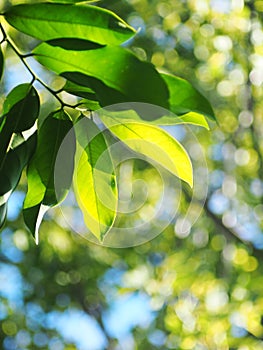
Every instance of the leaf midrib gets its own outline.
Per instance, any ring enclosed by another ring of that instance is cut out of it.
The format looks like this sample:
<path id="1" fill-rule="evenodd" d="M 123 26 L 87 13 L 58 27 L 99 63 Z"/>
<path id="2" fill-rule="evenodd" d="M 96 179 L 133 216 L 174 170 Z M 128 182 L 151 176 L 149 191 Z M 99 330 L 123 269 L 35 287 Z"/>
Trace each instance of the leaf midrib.
<path id="1" fill-rule="evenodd" d="M 64 24 L 64 23 L 69 25 L 70 26 L 76 25 L 77 26 L 82 26 L 86 28 L 87 30 L 87 27 L 95 27 L 100 29 L 101 30 L 110 31 L 116 33 L 116 32 L 111 30 L 106 27 L 101 27 L 94 25 L 93 26 L 90 22 L 88 25 L 81 22 L 76 22 L 70 23 L 66 21 L 60 20 L 62 21 L 51 20 L 47 20 L 44 18 L 38 18 L 27 16 L 18 16 L 22 19 L 20 20 L 27 19 L 28 19 L 33 22 L 44 22 L 48 24 L 52 23 L 56 24 L 59 23 Z"/>
<path id="2" fill-rule="evenodd" d="M 171 137 L 171 138 L 174 143 L 183 153 L 185 152 L 188 159 L 191 165 L 191 162 L 189 156 L 181 144 L 175 139 Z M 123 126 L 133 133 L 141 139 L 144 140 L 144 138 L 139 134 L 133 130 L 131 129 L 125 124 L 121 122 L 119 122 L 117 123 Z M 146 126 L 153 127 L 155 129 L 157 128 L 153 125 L 148 125 Z M 114 117 L 110 116 L 109 117 L 116 121 L 116 119 Z M 166 133 L 165 130 L 160 129 L 165 133 Z M 155 162 L 155 159 L 151 157 L 149 158 L 153 159 Z M 170 136 L 169 133 L 168 135 Z M 178 176 L 177 174 L 176 176 Z M 110 127 L 109 128 L 110 130 Z"/>
<path id="3" fill-rule="evenodd" d="M 88 142 L 88 156 L 90 159 L 91 169 L 92 175 L 92 179 L 94 191 L 96 206 L 97 210 L 97 215 L 99 220 L 100 236 L 101 234 L 101 221 L 100 219 L 101 217 L 98 204 L 98 200 L 96 192 L 95 181 L 95 179 L 93 175 L 94 173 L 93 161 L 93 157 L 91 153 L 91 146 L 92 138 L 90 142 L 89 138 L 89 134 L 87 132 Z"/>
<path id="4" fill-rule="evenodd" d="M 52 157 L 50 166 L 51 170 L 49 173 L 47 185 L 45 192 L 45 193 L 44 197 L 42 201 L 44 201 L 47 191 L 47 190 L 51 188 L 50 184 L 52 177 L 51 175 L 53 174 L 54 177 L 54 166 L 57 155 L 57 147 L 59 141 L 60 132 L 62 127 L 61 123 L 62 124 L 60 120 L 58 120 L 59 123 L 56 135 L 55 147 L 54 148 L 56 151 L 52 153 Z M 57 201 L 58 203 L 58 199 L 56 196 Z M 55 203 L 54 205 L 56 205 Z"/>

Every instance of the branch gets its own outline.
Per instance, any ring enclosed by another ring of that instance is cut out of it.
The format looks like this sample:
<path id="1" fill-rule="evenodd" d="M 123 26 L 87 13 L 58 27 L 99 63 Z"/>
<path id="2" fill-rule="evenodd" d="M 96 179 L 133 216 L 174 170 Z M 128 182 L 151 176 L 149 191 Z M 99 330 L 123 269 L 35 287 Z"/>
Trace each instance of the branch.
<path id="1" fill-rule="evenodd" d="M 68 107 L 74 109 L 80 105 L 79 103 L 74 105 L 71 105 L 63 101 L 58 95 L 60 93 L 64 90 L 62 89 L 58 89 L 60 90 L 55 91 L 52 89 L 37 76 L 33 71 L 29 65 L 26 60 L 28 57 L 32 57 L 32 54 L 21 54 L 17 48 L 7 35 L 1 23 L 0 24 L 0 31 L 1 31 L 3 35 L 3 40 L 0 42 L 6 42 L 20 59 L 23 64 L 29 73 L 31 74 L 32 78 L 31 84 L 35 83 L 34 82 L 34 81 L 38 81 L 43 87 L 57 99 L 60 104 L 62 109 L 65 107 Z"/>

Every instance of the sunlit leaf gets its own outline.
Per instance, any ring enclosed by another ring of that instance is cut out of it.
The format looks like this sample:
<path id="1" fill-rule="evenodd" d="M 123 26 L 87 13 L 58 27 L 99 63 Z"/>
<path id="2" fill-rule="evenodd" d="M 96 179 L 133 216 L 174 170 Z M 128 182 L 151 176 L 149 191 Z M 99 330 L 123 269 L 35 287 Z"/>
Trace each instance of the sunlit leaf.
<path id="1" fill-rule="evenodd" d="M 59 3 L 70 3 L 81 4 L 79 3 L 84 4 L 90 4 L 99 2 L 101 0 L 55 0 L 52 2 Z"/>
<path id="2" fill-rule="evenodd" d="M 63 3 L 67 4 L 69 3 L 73 3 L 77 4 L 80 3 L 84 4 L 85 3 L 90 4 L 95 3 L 101 0 L 55 0 L 52 2 L 57 3 Z"/>
<path id="3" fill-rule="evenodd" d="M 80 110 L 93 111 L 97 110 L 101 108 L 98 102 L 96 101 L 91 100 L 87 99 L 82 99 L 79 103 L 77 108 Z"/>
<path id="4" fill-rule="evenodd" d="M 59 203 L 64 199 L 71 184 L 71 178 L 72 178 L 74 154 L 75 150 L 74 143 L 72 143 L 72 148 L 65 157 L 63 180 L 63 188 L 59 189 L 55 188 L 54 181 L 54 172 L 56 159 L 59 148 L 63 140 L 73 125 L 67 113 L 63 111 L 58 111 L 50 114 L 44 121 L 39 131 L 37 148 L 36 152 L 29 165 L 27 173 L 28 183 L 28 191 L 24 203 L 24 216 L 25 222 L 38 243 L 38 229 L 43 216 L 47 209 Z"/>
<path id="5" fill-rule="evenodd" d="M 178 115 L 182 115 L 191 112 L 199 113 L 208 117 L 215 120 L 215 117 L 211 106 L 207 99 L 203 96 L 187 81 L 178 77 L 172 75 L 164 74 L 160 74 L 168 86 L 170 98 L 169 99 L 169 108 L 174 114 Z M 190 117 L 198 116 L 196 114 Z"/>
<path id="6" fill-rule="evenodd" d="M 5 18 L 9 24 L 24 33 L 32 36 L 40 40 L 45 41 L 62 38 L 65 39 L 70 38 L 83 39 L 95 42 L 103 45 L 112 44 L 119 44 L 129 39 L 136 31 L 115 14 L 111 11 L 90 5 L 72 4 L 43 3 L 37 4 L 23 4 L 11 7 L 5 14 Z"/>
<path id="7" fill-rule="evenodd" d="M 204 116 L 198 113 L 192 112 L 179 116 L 176 115 L 167 110 L 163 109 L 159 109 L 158 106 L 154 106 L 145 104 L 129 103 L 131 104 L 119 104 L 111 106 L 104 108 L 99 111 L 99 116 L 105 114 L 114 117 L 115 120 L 119 120 L 119 122 L 134 121 L 140 122 L 144 122 L 144 124 L 147 119 L 147 123 L 155 125 L 171 125 L 186 124 L 190 124 L 203 127 L 209 130 L 209 126 Z M 154 115 L 155 118 L 151 119 L 151 115 Z"/>
<path id="8" fill-rule="evenodd" d="M 150 103 L 167 108 L 169 95 L 168 90 L 165 83 L 153 66 L 152 64 L 140 61 L 136 56 L 129 51 L 119 47 L 110 47 L 110 46 L 95 50 L 83 51 L 70 51 L 57 47 L 53 47 L 43 43 L 38 46 L 34 51 L 35 58 L 42 64 L 55 72 L 80 85 L 86 86 L 94 90 L 99 101 L 103 106 L 116 103 L 131 101 Z"/>
<path id="9" fill-rule="evenodd" d="M 133 150 L 155 161 L 171 172 L 173 174 L 187 183 L 192 187 L 193 185 L 193 173 L 191 161 L 187 153 L 181 144 L 167 133 L 167 132 L 156 126 L 143 123 L 134 122 L 130 121 L 122 122 L 106 115 L 101 117 L 104 124 L 108 127 L 110 131 L 129 147 Z"/>
<path id="10" fill-rule="evenodd" d="M 77 126 L 77 138 L 78 142 L 77 153 L 74 177 L 74 189 L 78 203 L 82 211 L 86 225 L 100 242 L 112 226 L 116 216 L 117 204 L 117 195 L 116 178 L 113 166 L 106 142 L 103 134 L 93 121 L 83 118 Z"/>

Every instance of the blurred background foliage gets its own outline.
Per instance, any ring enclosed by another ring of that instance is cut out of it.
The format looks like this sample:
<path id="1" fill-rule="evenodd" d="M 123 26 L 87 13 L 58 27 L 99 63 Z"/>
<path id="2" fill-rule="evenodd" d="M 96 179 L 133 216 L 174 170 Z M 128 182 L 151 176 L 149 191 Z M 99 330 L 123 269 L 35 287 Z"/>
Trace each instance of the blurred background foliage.
<path id="1" fill-rule="evenodd" d="M 12 196 L 8 214 L 8 222 L 0 237 L 0 348 L 7 350 L 48 349 L 55 350 L 138 349 L 253 350 L 263 349 L 263 274 L 261 262 L 263 255 L 263 142 L 263 32 L 262 27 L 263 1 L 225 0 L 125 0 L 121 1 L 100 1 L 98 5 L 112 9 L 140 32 L 127 46 L 142 59 L 150 61 L 162 71 L 168 71 L 187 79 L 212 102 L 219 125 L 212 125 L 209 132 L 200 128 L 191 128 L 205 154 L 209 174 L 208 193 L 201 215 L 191 228 L 191 222 L 182 229 L 181 220 L 189 204 L 187 193 L 182 197 L 176 219 L 155 239 L 138 247 L 122 249 L 112 249 L 93 245 L 63 226 L 59 209 L 53 210 L 41 227 L 41 243 L 37 247 L 24 226 L 20 212 L 26 184 L 22 180 L 20 188 Z M 188 150 L 193 160 L 196 174 L 200 176 L 196 184 L 202 187 L 202 162 L 192 134 L 182 127 L 177 127 L 176 135 Z M 153 181 L 155 175 L 151 168 L 135 167 L 131 177 Z M 10 89 L 13 77 L 9 69 L 1 87 L 1 101 Z M 137 217 L 121 216 L 119 222 L 130 225 L 141 217 L 139 212 Z M 10 68 L 18 64 L 10 53 L 6 66 Z M 51 98 L 43 92 L 42 98 L 48 106 L 52 103 Z M 20 3 L 25 1 L 5 1 L 4 6 Z M 21 47 L 27 47 L 28 43 L 21 40 Z M 28 79 L 24 74 L 20 69 L 20 78 Z M 154 194 L 148 200 L 148 204 L 155 200 Z M 196 207 L 201 205 L 196 199 Z"/>

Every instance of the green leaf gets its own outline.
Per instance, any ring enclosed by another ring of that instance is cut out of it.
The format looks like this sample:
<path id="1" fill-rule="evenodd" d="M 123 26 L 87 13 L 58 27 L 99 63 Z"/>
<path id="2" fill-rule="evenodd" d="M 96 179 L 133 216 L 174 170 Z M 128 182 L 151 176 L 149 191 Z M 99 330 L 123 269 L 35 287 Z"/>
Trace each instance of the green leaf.
<path id="1" fill-rule="evenodd" d="M 4 225 L 6 217 L 7 211 L 7 205 L 5 204 L 1 205 L 0 206 L 0 228 Z"/>
<path id="2" fill-rule="evenodd" d="M 8 115 L 7 118 L 9 123 L 12 123 L 13 128 L 13 132 L 21 132 L 29 129 L 33 126 L 35 122 L 39 112 L 39 108 L 40 104 L 39 99 L 37 92 L 33 86 L 29 83 L 25 83 L 17 86 L 10 92 L 5 101 L 3 107 L 3 114 Z"/>
<path id="3" fill-rule="evenodd" d="M 83 100 L 79 101 L 78 106 L 77 108 L 81 110 L 92 111 L 99 110 L 101 107 L 97 101 L 95 101 L 87 99 L 81 99 Z"/>
<path id="4" fill-rule="evenodd" d="M 32 36 L 40 40 L 45 41 L 62 38 L 64 39 L 71 38 L 82 39 L 92 41 L 104 45 L 112 44 L 117 45 L 127 40 L 134 35 L 135 30 L 126 23 L 119 17 L 111 11 L 90 5 L 84 5 L 49 3 L 40 3 L 38 4 L 23 4 L 11 7 L 5 14 L 5 18 L 9 24 L 24 33 Z"/>
<path id="5" fill-rule="evenodd" d="M 63 87 L 63 90 L 71 94 L 81 97 L 96 101 L 96 95 L 94 91 L 90 88 L 76 84 L 70 81 L 67 81 Z"/>
<path id="6" fill-rule="evenodd" d="M 24 168 L 28 163 L 36 147 L 36 141 L 35 122 L 39 113 L 39 98 L 37 92 L 31 84 L 21 84 L 12 90 L 7 97 L 4 103 L 3 110 L 4 115 L 0 118 L 0 135 L 1 139 L 0 150 L 0 205 L 6 205 L 11 194 L 15 189 L 18 183 Z"/>
<path id="7" fill-rule="evenodd" d="M 28 191 L 24 203 L 24 208 L 23 212 L 25 222 L 38 243 L 38 229 L 44 214 L 49 208 L 58 204 L 64 199 L 71 184 L 75 149 L 73 141 L 71 148 L 65 156 L 65 168 L 60 169 L 62 177 L 62 184 L 61 188 L 55 188 L 54 180 L 55 172 L 55 164 L 58 151 L 63 140 L 73 125 L 67 113 L 63 111 L 58 111 L 50 114 L 43 123 L 39 131 L 37 148 L 35 154 L 30 163 L 27 171 L 28 185 Z"/>
<path id="8" fill-rule="evenodd" d="M 190 112 L 183 115 L 178 118 L 179 120 L 178 124 L 190 124 L 200 126 L 206 128 L 208 131 L 210 128 L 205 118 L 202 114 L 194 112 Z M 170 123 L 169 123 L 168 119 L 166 125 L 174 125 Z M 176 124 L 175 122 L 174 124 Z M 165 125 L 164 123 L 163 125 Z"/>
<path id="9" fill-rule="evenodd" d="M 116 120 L 102 115 L 101 118 L 103 122 L 108 128 L 108 129 L 131 149 L 155 161 L 171 172 L 173 174 L 187 183 L 192 187 L 193 185 L 193 174 L 192 165 L 189 157 L 182 145 L 168 134 L 167 132 L 156 126 L 143 123 L 128 121 L 130 122 L 120 122 L 120 120 Z"/>
<path id="10" fill-rule="evenodd" d="M 28 163 L 35 152 L 36 151 L 37 141 L 37 131 L 31 132 L 32 131 L 28 132 L 28 136 L 25 132 L 25 136 L 15 135 L 12 141 L 11 148 L 12 149 L 8 152 L 15 152 L 20 161 L 21 168 L 24 168 Z"/>
<path id="11" fill-rule="evenodd" d="M 15 189 L 18 183 L 24 168 L 29 161 L 31 157 L 35 150 L 36 144 L 36 136 L 37 138 L 36 132 L 27 139 L 19 136 L 19 143 L 15 139 L 12 144 L 17 145 L 8 151 L 2 164 L 0 171 L 0 205 L 5 205 L 7 202 L 11 194 Z"/>
<path id="12" fill-rule="evenodd" d="M 93 121 L 86 118 L 76 124 L 77 130 L 77 138 L 78 142 L 75 170 L 73 183 L 77 201 L 82 211 L 86 225 L 99 241 L 102 241 L 106 234 L 112 226 L 116 217 L 117 203 L 117 195 L 116 178 L 113 165 L 111 159 L 105 139 L 103 134 Z"/>
<path id="13" fill-rule="evenodd" d="M 152 106 L 145 104 L 129 103 L 128 105 L 124 104 L 117 105 L 115 109 L 114 108 L 115 106 L 106 107 L 98 111 L 100 117 L 101 114 L 105 116 L 112 117 L 120 122 L 127 122 L 132 121 L 141 122 L 145 123 L 146 119 L 148 124 L 157 125 L 171 125 L 186 124 L 190 124 L 203 127 L 209 130 L 209 126 L 204 116 L 198 113 L 192 112 L 186 114 L 181 116 L 177 116 L 164 109 L 160 109 L 156 106 L 154 106 L 155 111 L 152 112 Z M 154 115 L 155 119 L 150 119 L 151 115 Z"/>
<path id="14" fill-rule="evenodd" d="M 36 133 L 34 133 L 29 139 L 25 140 L 16 147 L 10 150 L 6 155 L 5 160 L 0 171 L 1 185 L 0 196 L 6 195 L 8 193 L 13 191 L 16 187 L 20 178 L 22 171 L 34 152 L 36 144 Z"/>
<path id="15" fill-rule="evenodd" d="M 177 115 L 181 115 L 186 114 L 190 112 L 195 112 L 208 117 L 214 120 L 216 120 L 211 106 L 207 99 L 203 96 L 187 81 L 181 78 L 172 75 L 164 74 L 160 74 L 168 86 L 170 98 L 169 97 L 170 111 Z"/>
<path id="16" fill-rule="evenodd" d="M 52 2 L 61 3 L 73 3 L 77 4 L 78 3 L 83 3 L 81 4 L 85 3 L 89 4 L 98 2 L 99 1 L 101 0 L 56 0 Z"/>
<path id="17" fill-rule="evenodd" d="M 4 68 L 4 58 L 1 46 L 0 47 L 0 81 L 1 79 L 3 74 Z"/>
<path id="18" fill-rule="evenodd" d="M 136 56 L 129 51 L 119 47 L 111 47 L 109 46 L 95 50 L 83 51 L 71 51 L 56 47 L 52 47 L 42 42 L 34 51 L 35 58 L 42 64 L 53 71 L 80 85 L 86 86 L 94 90 L 99 101 L 102 106 L 117 103 L 131 101 L 150 103 L 168 108 L 168 100 L 169 96 L 167 87 L 164 81 L 155 69 L 152 64 L 140 61 Z"/>
<path id="19" fill-rule="evenodd" d="M 52 46 L 57 46 L 67 50 L 81 51 L 82 50 L 95 50 L 101 48 L 105 46 L 94 42 L 82 39 L 69 38 L 65 38 L 63 39 L 54 39 L 46 41 L 46 43 Z"/>
<path id="20" fill-rule="evenodd" d="M 0 136 L 1 140 L 0 147 L 0 169 L 6 157 L 6 153 L 8 150 L 14 133 L 23 133 L 32 128 L 34 125 L 39 113 L 39 98 L 37 92 L 31 84 L 21 84 L 16 87 L 10 92 L 5 101 L 3 107 L 3 111 L 4 115 L 0 118 Z"/>

